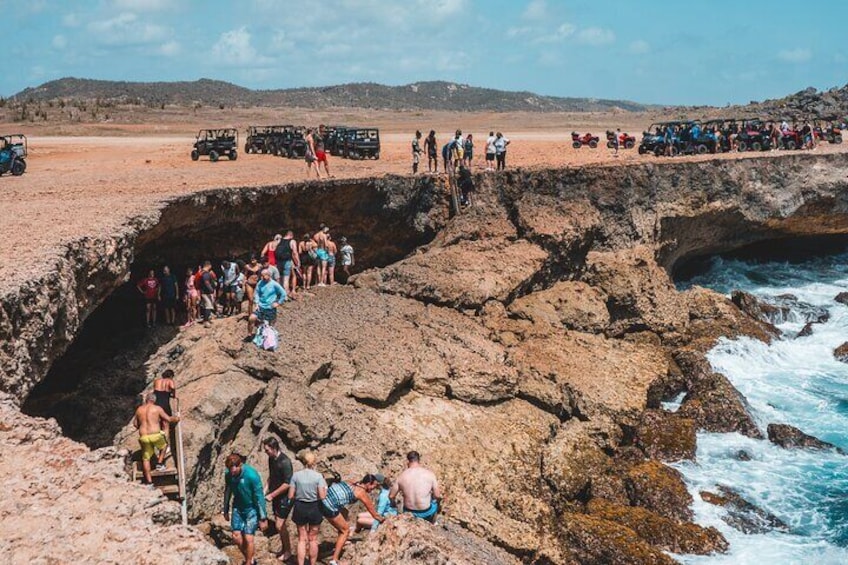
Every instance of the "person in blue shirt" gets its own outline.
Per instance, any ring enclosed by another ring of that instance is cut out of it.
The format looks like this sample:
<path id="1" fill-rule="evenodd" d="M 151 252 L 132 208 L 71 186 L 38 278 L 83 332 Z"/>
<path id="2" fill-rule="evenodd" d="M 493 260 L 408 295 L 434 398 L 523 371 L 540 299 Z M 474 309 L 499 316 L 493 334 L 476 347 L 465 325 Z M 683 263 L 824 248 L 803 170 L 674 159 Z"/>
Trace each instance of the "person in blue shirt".
<path id="1" fill-rule="evenodd" d="M 256 304 L 256 310 L 248 317 L 248 333 L 252 335 L 256 326 L 261 322 L 267 322 L 272 325 L 276 320 L 277 314 L 276 309 L 286 298 L 286 293 L 282 286 L 277 282 L 272 280 L 270 270 L 264 268 L 261 273 L 261 279 L 257 284 L 254 293 L 254 301 Z"/>
<path id="2" fill-rule="evenodd" d="M 376 513 L 386 518 L 398 514 L 394 501 L 390 499 L 389 494 L 392 484 L 392 480 L 377 472 L 374 476 L 379 483 L 381 487 L 376 506 Z M 381 522 L 374 519 L 372 515 L 368 512 L 362 512 L 357 517 L 356 530 L 370 529 L 372 531 L 376 531 Z"/>
<path id="3" fill-rule="evenodd" d="M 245 464 L 242 456 L 234 452 L 225 459 L 225 483 L 223 515 L 226 520 L 231 520 L 231 525 L 234 541 L 245 558 L 245 563 L 250 564 L 254 563 L 255 548 L 254 539 L 257 528 L 267 529 L 267 513 L 262 481 L 258 472 L 252 467 Z M 232 501 L 232 515 L 230 512 Z"/>

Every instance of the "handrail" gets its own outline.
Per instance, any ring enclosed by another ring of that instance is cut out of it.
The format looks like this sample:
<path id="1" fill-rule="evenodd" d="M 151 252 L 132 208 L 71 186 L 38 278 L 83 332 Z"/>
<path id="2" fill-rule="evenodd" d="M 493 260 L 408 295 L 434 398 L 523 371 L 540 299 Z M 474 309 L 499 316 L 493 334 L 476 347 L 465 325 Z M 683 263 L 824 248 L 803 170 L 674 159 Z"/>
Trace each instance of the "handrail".
<path id="1" fill-rule="evenodd" d="M 187 496 L 186 485 L 185 462 L 181 421 L 178 421 L 175 425 L 175 443 L 174 447 L 176 451 L 175 463 L 178 471 L 178 483 L 181 506 L 181 517 L 183 526 L 188 524 L 187 515 Z M 181 417 L 179 399 L 172 398 L 176 405 L 175 410 L 176 415 Z"/>

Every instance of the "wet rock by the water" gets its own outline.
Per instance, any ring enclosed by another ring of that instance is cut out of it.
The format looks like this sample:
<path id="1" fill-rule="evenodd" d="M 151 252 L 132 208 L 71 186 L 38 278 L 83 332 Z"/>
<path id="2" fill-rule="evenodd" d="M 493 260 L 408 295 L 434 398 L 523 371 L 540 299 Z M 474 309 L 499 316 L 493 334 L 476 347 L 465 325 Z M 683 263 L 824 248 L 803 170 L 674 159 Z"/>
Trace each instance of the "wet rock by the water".
<path id="1" fill-rule="evenodd" d="M 634 467 L 628 472 L 626 480 L 627 491 L 632 505 L 645 508 L 667 518 L 681 522 L 691 521 L 693 514 L 691 507 L 692 498 L 687 489 L 680 472 L 656 461 L 647 461 Z"/>
<path id="2" fill-rule="evenodd" d="M 848 363 L 848 342 L 846 342 L 836 348 L 833 353 L 835 358 L 839 361 L 844 363 Z"/>
<path id="3" fill-rule="evenodd" d="M 813 334 L 813 322 L 808 322 L 798 333 L 795 338 L 802 337 L 807 337 Z"/>
<path id="4" fill-rule="evenodd" d="M 786 448 L 831 449 L 835 449 L 840 453 L 844 453 L 841 449 L 830 443 L 819 439 L 813 436 L 806 434 L 799 429 L 786 424 L 780 424 L 770 423 L 767 428 L 768 439 L 773 443 L 781 447 Z"/>
<path id="5" fill-rule="evenodd" d="M 635 441 L 638 447 L 643 450 L 648 457 L 665 461 L 676 461 L 684 459 L 694 459 L 696 450 L 696 428 L 695 423 L 692 419 L 681 417 L 677 414 L 659 410 L 647 410 L 643 415 L 642 419 L 637 429 Z"/>
<path id="6" fill-rule="evenodd" d="M 771 304 L 757 297 L 750 293 L 739 290 L 734 290 L 731 294 L 731 300 L 738 308 L 750 316 L 761 321 L 773 324 L 777 324 L 785 322 L 789 318 L 791 311 L 790 307 L 786 305 L 777 305 Z"/>
<path id="7" fill-rule="evenodd" d="M 745 450 L 738 450 L 734 456 L 738 461 L 748 461 L 752 460 L 752 457 L 750 453 Z"/>
<path id="8" fill-rule="evenodd" d="M 722 520 L 732 527 L 746 534 L 760 534 L 775 530 L 789 532 L 789 526 L 775 515 L 751 503 L 731 488 L 719 484 L 717 488 L 718 492 L 700 491 L 700 496 L 705 502 L 725 508 L 726 514 L 722 516 Z"/>
<path id="9" fill-rule="evenodd" d="M 833 299 L 837 302 L 846 305 L 848 305 L 848 292 L 841 292 Z"/>

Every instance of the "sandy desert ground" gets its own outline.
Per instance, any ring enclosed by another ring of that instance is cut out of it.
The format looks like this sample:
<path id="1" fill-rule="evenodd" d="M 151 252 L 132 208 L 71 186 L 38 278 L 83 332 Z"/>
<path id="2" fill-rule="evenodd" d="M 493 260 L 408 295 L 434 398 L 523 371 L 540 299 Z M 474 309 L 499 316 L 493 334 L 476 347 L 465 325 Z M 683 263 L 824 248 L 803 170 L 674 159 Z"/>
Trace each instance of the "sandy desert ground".
<path id="1" fill-rule="evenodd" d="M 52 258 L 65 243 L 82 237 L 114 232 L 127 220 L 150 209 L 168 197 L 211 188 L 267 185 L 303 181 L 307 178 L 304 161 L 241 152 L 237 161 L 191 162 L 189 154 L 196 130 L 204 127 L 238 126 L 241 136 L 249 123 L 351 123 L 380 126 L 383 148 L 380 161 L 354 161 L 331 157 L 330 170 L 337 179 L 411 173 L 410 140 L 415 129 L 435 129 L 440 145 L 448 140 L 457 127 L 476 138 L 475 170 L 483 170 L 482 147 L 489 129 L 501 130 L 511 141 L 507 160 L 508 168 L 567 167 L 610 164 L 615 165 L 663 161 L 652 156 L 639 156 L 636 150 L 622 151 L 617 158 L 603 145 L 596 150 L 571 148 L 570 131 L 590 131 L 601 136 L 607 128 L 620 127 L 636 136 L 659 116 L 638 114 L 546 114 L 394 113 L 359 110 L 324 112 L 268 110 L 234 110 L 228 113 L 208 110 L 199 114 L 188 111 L 135 117 L 122 114 L 120 123 L 44 123 L 38 124 L 0 123 L 0 132 L 23 132 L 29 136 L 28 171 L 21 177 L 2 176 L 0 187 L 0 287 L 18 286 L 36 264 L 50 268 Z M 769 154 L 719 155 L 676 159 L 738 159 Z M 817 152 L 844 151 L 846 146 L 821 145 Z"/>

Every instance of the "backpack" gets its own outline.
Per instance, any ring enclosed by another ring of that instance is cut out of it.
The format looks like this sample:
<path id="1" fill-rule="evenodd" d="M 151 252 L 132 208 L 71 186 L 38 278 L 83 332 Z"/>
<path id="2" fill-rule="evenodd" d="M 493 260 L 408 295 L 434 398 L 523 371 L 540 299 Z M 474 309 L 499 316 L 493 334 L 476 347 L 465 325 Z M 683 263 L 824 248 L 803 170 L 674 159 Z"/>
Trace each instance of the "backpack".
<path id="1" fill-rule="evenodd" d="M 276 329 L 266 321 L 257 329 L 256 334 L 253 339 L 254 344 L 261 349 L 271 351 L 275 351 L 279 344 L 279 335 Z"/>

